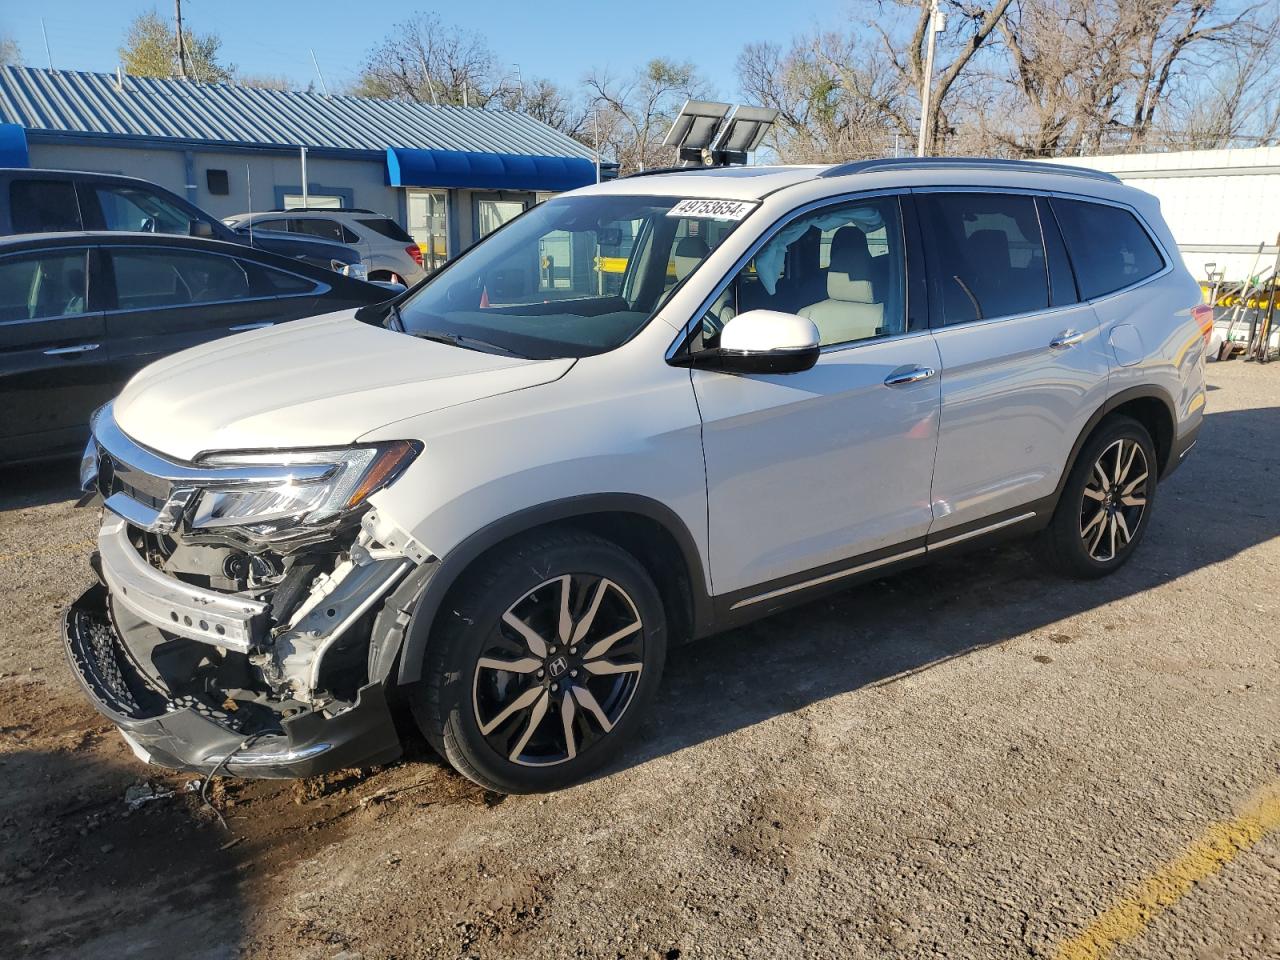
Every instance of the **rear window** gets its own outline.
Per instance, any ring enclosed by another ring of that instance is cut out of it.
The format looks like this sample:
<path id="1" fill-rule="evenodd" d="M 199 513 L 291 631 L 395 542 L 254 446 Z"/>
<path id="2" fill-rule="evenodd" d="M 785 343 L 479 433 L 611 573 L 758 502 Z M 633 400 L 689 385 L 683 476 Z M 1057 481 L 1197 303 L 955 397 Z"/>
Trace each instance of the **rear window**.
<path id="1" fill-rule="evenodd" d="M 1149 235 L 1132 213 L 1120 207 L 1054 197 L 1051 203 L 1065 239 L 1082 298 L 1093 299 L 1134 284 L 1159 272 L 1164 268 L 1164 261 Z"/>
<path id="2" fill-rule="evenodd" d="M 408 244 L 413 242 L 413 237 L 392 219 L 381 218 L 357 219 L 357 223 L 372 230 L 381 235 L 397 242 Z"/>
<path id="3" fill-rule="evenodd" d="M 28 233 L 77 231 L 83 228 L 74 185 L 69 181 L 45 180 L 14 180 L 10 186 L 9 195 L 13 233 Z"/>

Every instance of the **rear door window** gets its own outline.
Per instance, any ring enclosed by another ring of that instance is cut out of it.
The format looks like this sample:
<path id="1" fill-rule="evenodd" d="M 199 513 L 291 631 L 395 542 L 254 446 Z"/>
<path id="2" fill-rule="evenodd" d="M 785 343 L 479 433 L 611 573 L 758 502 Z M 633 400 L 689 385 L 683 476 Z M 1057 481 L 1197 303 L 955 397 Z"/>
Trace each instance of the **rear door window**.
<path id="1" fill-rule="evenodd" d="M 71 181 L 27 179 L 11 181 L 9 192 L 12 227 L 14 233 L 63 232 L 83 230 L 83 224 L 74 185 Z"/>
<path id="2" fill-rule="evenodd" d="M 289 226 L 292 232 L 313 236 L 326 240 L 343 243 L 354 243 L 359 241 L 356 235 L 350 231 L 345 229 L 342 224 L 334 220 L 318 218 L 293 218 Z"/>
<path id="3" fill-rule="evenodd" d="M 0 322 L 6 322 L 87 314 L 87 287 L 86 250 L 52 251 L 0 259 Z"/>
<path id="4" fill-rule="evenodd" d="M 230 257 L 193 251 L 176 251 L 152 249 L 115 249 L 110 252 L 114 271 L 118 310 L 139 310 L 247 299 L 254 296 L 248 272 L 240 262 Z"/>
<path id="5" fill-rule="evenodd" d="M 1063 232 L 1082 297 L 1093 299 L 1124 288 L 1160 272 L 1164 267 L 1164 260 L 1148 233 L 1130 211 L 1117 206 L 1053 197 L 1051 205 Z"/>
<path id="6" fill-rule="evenodd" d="M 1023 314 L 1048 308 L 1049 290 L 1044 248 L 1033 196 L 963 192 L 959 193 L 924 193 L 918 198 L 929 259 L 929 273 L 944 325 Z"/>

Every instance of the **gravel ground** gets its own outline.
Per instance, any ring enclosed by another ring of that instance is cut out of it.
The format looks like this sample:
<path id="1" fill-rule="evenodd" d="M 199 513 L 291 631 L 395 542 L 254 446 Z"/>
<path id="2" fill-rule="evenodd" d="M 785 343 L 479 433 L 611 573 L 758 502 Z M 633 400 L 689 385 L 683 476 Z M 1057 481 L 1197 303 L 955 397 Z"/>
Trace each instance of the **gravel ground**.
<path id="1" fill-rule="evenodd" d="M 54 612 L 83 586 L 96 516 L 71 508 L 70 464 L 0 474 L 0 942 L 4 955 L 155 958 L 678 957 L 1084 957 L 1071 939 L 1206 833 L 1280 785 L 1280 539 L 1280 387 L 1280 370 L 1236 362 L 1210 366 L 1210 413 L 1197 451 L 1161 492 L 1147 540 L 1127 568 L 1103 583 L 1067 583 L 1042 572 L 1017 545 L 893 577 L 672 653 L 656 710 L 637 746 L 601 778 L 553 796 L 506 798 L 484 792 L 448 771 L 419 743 L 399 765 L 299 783 L 215 782 L 211 795 L 228 828 L 185 789 L 191 778 L 141 766 L 82 700 L 57 647 Z M 1114 957 L 1280 957 L 1280 832 L 1244 844 L 1219 872 L 1193 885 L 1116 947 Z M 175 790 L 130 812 L 123 798 Z"/>

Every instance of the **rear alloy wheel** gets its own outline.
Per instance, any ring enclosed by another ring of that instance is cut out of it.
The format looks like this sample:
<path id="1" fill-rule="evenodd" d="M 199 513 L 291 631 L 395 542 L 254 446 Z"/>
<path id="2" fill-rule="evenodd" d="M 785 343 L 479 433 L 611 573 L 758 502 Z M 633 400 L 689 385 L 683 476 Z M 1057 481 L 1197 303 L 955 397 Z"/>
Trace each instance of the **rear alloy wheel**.
<path id="1" fill-rule="evenodd" d="M 1109 445 L 1098 458 L 1083 491 L 1080 513 L 1080 535 L 1091 558 L 1100 563 L 1112 562 L 1132 540 L 1134 532 L 1141 526 L 1147 503 L 1147 489 L 1150 470 L 1148 459 L 1140 444 L 1136 440 L 1121 438 Z"/>
<path id="2" fill-rule="evenodd" d="M 1083 447 L 1063 489 L 1053 519 L 1040 536 L 1041 553 L 1050 566 L 1067 575 L 1082 578 L 1099 578 L 1119 568 L 1129 558 L 1145 531 L 1156 491 L 1157 463 L 1153 442 L 1144 426 L 1132 418 L 1117 415 L 1105 422 Z"/>
<path id="3" fill-rule="evenodd" d="M 665 657 L 665 615 L 657 589 L 640 563 L 616 544 L 580 530 L 552 530 L 525 538 L 485 559 L 464 578 L 444 609 L 450 611 L 431 640 L 424 678 L 415 697 L 415 712 L 425 735 L 461 773 L 485 787 L 507 793 L 540 792 L 575 783 L 616 754 L 636 726 L 656 688 Z"/>

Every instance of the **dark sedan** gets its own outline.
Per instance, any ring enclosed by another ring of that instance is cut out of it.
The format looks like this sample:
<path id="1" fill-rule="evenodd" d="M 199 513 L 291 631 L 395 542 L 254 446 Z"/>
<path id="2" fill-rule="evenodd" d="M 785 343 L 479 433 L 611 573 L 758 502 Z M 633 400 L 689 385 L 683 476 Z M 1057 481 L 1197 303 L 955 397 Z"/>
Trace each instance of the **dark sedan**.
<path id="1" fill-rule="evenodd" d="M 386 300 L 394 294 L 385 288 L 237 244 L 188 237 L 116 232 L 28 234 L 0 240 L 0 464 L 79 452 L 88 436 L 87 420 L 92 410 L 116 394 L 134 373 L 157 358 L 231 333 Z"/>

